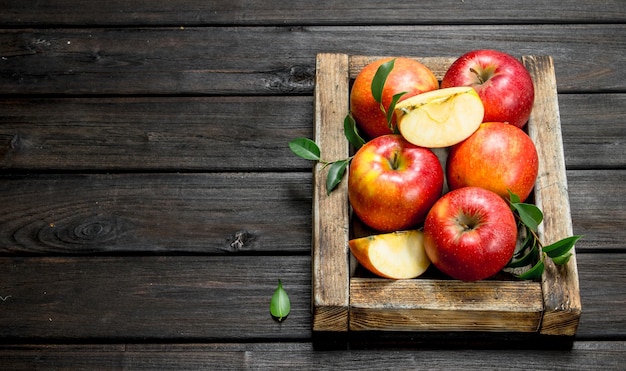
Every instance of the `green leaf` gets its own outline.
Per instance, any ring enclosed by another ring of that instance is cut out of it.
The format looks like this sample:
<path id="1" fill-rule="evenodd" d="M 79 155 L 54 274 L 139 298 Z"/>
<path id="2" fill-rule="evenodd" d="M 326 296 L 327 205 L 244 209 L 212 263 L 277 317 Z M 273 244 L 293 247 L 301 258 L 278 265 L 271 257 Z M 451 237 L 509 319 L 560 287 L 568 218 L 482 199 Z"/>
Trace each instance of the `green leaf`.
<path id="1" fill-rule="evenodd" d="M 329 195 L 332 191 L 341 181 L 345 173 L 350 160 L 345 158 L 344 160 L 340 160 L 333 162 L 329 169 L 327 177 L 326 184 L 327 195 Z"/>
<path id="2" fill-rule="evenodd" d="M 530 264 L 536 260 L 538 258 L 539 254 L 539 250 L 537 246 L 533 246 L 533 248 L 520 258 L 513 260 L 512 260 L 508 263 L 507 267 L 513 268 L 522 267 Z"/>
<path id="3" fill-rule="evenodd" d="M 526 280 L 530 280 L 539 278 L 542 274 L 545 268 L 543 260 L 539 260 L 534 266 L 527 271 L 517 276 L 518 278 Z"/>
<path id="4" fill-rule="evenodd" d="M 582 236 L 575 235 L 563 239 L 556 242 L 547 246 L 543 246 L 543 250 L 546 254 L 548 256 L 553 259 L 563 256 L 568 253 L 575 244 Z"/>
<path id="5" fill-rule="evenodd" d="M 543 214 L 541 210 L 536 206 L 532 204 L 522 203 L 511 203 L 512 208 L 517 212 L 521 220 L 527 227 L 536 232 L 539 224 L 543 221 Z"/>
<path id="6" fill-rule="evenodd" d="M 273 318 L 280 322 L 287 317 L 290 312 L 290 300 L 288 295 L 284 289 L 283 289 L 281 280 L 279 280 L 278 285 L 271 299 L 270 306 L 270 312 Z"/>
<path id="7" fill-rule="evenodd" d="M 352 146 L 357 150 L 363 145 L 365 144 L 365 140 L 359 135 L 358 130 L 356 126 L 356 122 L 351 114 L 347 114 L 344 120 L 344 134 Z"/>
<path id="8" fill-rule="evenodd" d="M 317 144 L 313 140 L 306 138 L 297 138 L 289 142 L 289 146 L 292 152 L 298 156 L 305 159 L 309 160 L 318 161 L 320 160 L 320 150 Z"/>
<path id="9" fill-rule="evenodd" d="M 553 262 L 558 265 L 563 265 L 567 263 L 573 254 L 571 252 L 564 255 L 552 258 Z"/>
<path id="10" fill-rule="evenodd" d="M 380 65 L 375 74 L 371 84 L 371 91 L 374 98 L 378 103 L 382 103 L 382 95 L 384 86 L 388 76 L 394 67 L 395 59 L 393 59 Z"/>
<path id="11" fill-rule="evenodd" d="M 393 127 L 392 129 L 391 124 L 393 117 L 393 115 L 395 108 L 396 105 L 399 100 L 406 92 L 400 92 L 402 93 L 395 94 L 392 98 L 392 100 L 386 112 L 386 120 L 390 128 L 393 132 Z"/>
<path id="12" fill-rule="evenodd" d="M 512 192 L 508 189 L 507 190 L 509 194 L 509 199 L 510 203 L 520 203 L 521 201 L 519 197 L 519 196 Z"/>

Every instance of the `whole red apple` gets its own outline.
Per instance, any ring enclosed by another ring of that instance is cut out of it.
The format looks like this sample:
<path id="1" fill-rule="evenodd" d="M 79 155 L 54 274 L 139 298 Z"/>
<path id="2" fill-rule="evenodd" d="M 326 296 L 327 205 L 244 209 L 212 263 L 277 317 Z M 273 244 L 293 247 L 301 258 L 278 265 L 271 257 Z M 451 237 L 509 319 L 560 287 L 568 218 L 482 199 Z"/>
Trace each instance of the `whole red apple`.
<path id="1" fill-rule="evenodd" d="M 538 156 L 536 148 L 529 136 L 520 128 L 500 122 L 482 123 L 475 132 L 465 140 L 451 147 L 446 163 L 446 172 L 449 189 L 456 189 L 467 186 L 476 186 L 490 190 L 505 198 L 509 197 L 508 190 L 518 195 L 522 201 L 527 199 L 533 189 L 538 173 Z"/>
<path id="2" fill-rule="evenodd" d="M 442 88 L 458 86 L 471 86 L 476 90 L 482 101 L 485 109 L 484 122 L 495 121 L 505 122 L 521 128 L 525 125 L 529 118 L 534 101 L 534 87 L 532 79 L 528 71 L 520 61 L 511 55 L 495 50 L 475 50 L 465 54 L 452 63 L 443 78 L 441 84 Z"/>
<path id="3" fill-rule="evenodd" d="M 424 241 L 426 253 L 436 267 L 445 274 L 453 278 L 465 281 L 474 281 L 491 277 L 505 267 L 512 257 L 516 246 L 517 234 L 516 220 L 507 202 L 493 192 L 477 187 L 465 187 L 450 192 L 441 197 L 433 206 L 427 216 L 424 225 Z"/>
<path id="4" fill-rule="evenodd" d="M 444 173 L 437 156 L 429 149 L 411 144 L 400 135 L 388 134 L 376 138 L 363 145 L 355 155 L 350 164 L 348 183 L 349 200 L 354 212 L 364 224 L 374 229 L 387 232 L 408 229 L 422 222 L 431 207 L 441 195 L 444 181 Z"/>
<path id="5" fill-rule="evenodd" d="M 350 110 L 360 130 L 369 138 L 374 138 L 378 136 L 392 133 L 385 115 L 372 95 L 372 81 L 379 67 L 394 58 L 383 58 L 370 63 L 361 70 L 355 79 L 350 95 Z M 400 93 L 405 92 L 400 101 L 423 92 L 439 89 L 439 83 L 431 70 L 420 62 L 409 58 L 399 57 L 394 60 L 394 67 L 388 75 L 382 93 L 381 102 L 384 108 L 388 109 L 394 95 Z M 391 125 L 395 125 L 395 117 Z"/>

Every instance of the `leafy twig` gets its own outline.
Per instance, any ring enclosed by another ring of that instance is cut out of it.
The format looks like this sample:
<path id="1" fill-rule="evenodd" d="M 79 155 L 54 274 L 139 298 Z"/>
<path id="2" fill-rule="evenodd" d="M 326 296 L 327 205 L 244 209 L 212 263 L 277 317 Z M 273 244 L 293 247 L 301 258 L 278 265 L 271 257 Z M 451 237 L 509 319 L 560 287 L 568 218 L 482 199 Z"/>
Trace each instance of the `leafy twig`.
<path id="1" fill-rule="evenodd" d="M 519 251 L 512 258 L 507 267 L 514 268 L 526 266 L 533 264 L 530 269 L 521 274 L 517 275 L 518 278 L 531 280 L 540 278 L 545 269 L 545 260 L 549 258 L 557 265 L 565 265 L 573 254 L 571 250 L 577 242 L 582 236 L 576 235 L 565 238 L 546 246 L 541 242 L 537 233 L 538 227 L 543 220 L 543 212 L 535 205 L 526 203 L 522 203 L 517 195 L 509 191 L 509 204 L 517 219 L 520 231 L 526 236 Z"/>
<path id="2" fill-rule="evenodd" d="M 289 147 L 293 153 L 302 158 L 313 161 L 317 161 L 324 165 L 323 168 L 329 167 L 326 184 L 327 195 L 331 193 L 341 181 L 345 174 L 352 157 L 347 158 L 334 161 L 326 161 L 321 158 L 321 150 L 316 142 L 308 138 L 300 137 L 289 142 Z M 391 123 L 395 106 L 398 101 L 405 92 L 394 95 L 389 107 L 385 108 L 382 103 L 382 92 L 388 76 L 394 66 L 395 58 L 379 66 L 371 84 L 371 91 L 374 98 L 379 104 L 381 110 L 386 116 L 387 123 L 392 131 L 394 130 Z M 365 144 L 365 140 L 359 135 L 356 123 L 351 113 L 347 114 L 344 120 L 344 135 L 356 151 Z"/>

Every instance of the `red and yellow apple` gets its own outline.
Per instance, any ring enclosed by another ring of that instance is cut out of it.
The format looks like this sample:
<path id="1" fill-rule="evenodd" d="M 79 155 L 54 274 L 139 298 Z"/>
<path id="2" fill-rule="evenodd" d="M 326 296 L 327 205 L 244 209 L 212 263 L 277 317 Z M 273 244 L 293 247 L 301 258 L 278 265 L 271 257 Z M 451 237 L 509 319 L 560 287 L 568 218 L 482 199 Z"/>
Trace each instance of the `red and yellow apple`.
<path id="1" fill-rule="evenodd" d="M 349 246 L 352 253 L 359 263 L 371 272 L 382 277 L 394 279 L 409 279 L 417 277 L 426 271 L 430 265 L 430 261 L 425 252 L 423 240 L 423 232 L 418 230 L 409 230 L 369 236 L 355 239 L 349 241 Z"/>
<path id="2" fill-rule="evenodd" d="M 410 229 L 423 221 L 430 208 L 441 195 L 444 181 L 443 169 L 437 156 L 429 149 L 411 144 L 400 135 L 388 134 L 376 138 L 368 142 L 359 149 L 352 159 L 349 170 L 348 185 L 349 200 L 354 212 L 363 223 L 376 230 L 387 232 Z"/>
<path id="3" fill-rule="evenodd" d="M 492 191 L 507 199 L 509 195 L 509 190 L 519 196 L 520 200 L 525 201 L 533 189 L 538 173 L 538 156 L 536 148 L 529 136 L 522 130 L 517 127 L 500 122 L 482 123 L 479 128 L 467 139 L 451 147 L 446 164 L 446 171 L 448 187 L 452 190 L 468 186 L 481 187 Z"/>
<path id="4" fill-rule="evenodd" d="M 379 67 L 394 58 L 384 58 L 374 61 L 363 68 L 356 77 L 350 95 L 350 110 L 360 130 L 369 138 L 373 138 L 393 132 L 390 128 L 385 115 L 380 107 L 381 103 L 387 111 L 394 95 L 405 92 L 400 101 L 424 92 L 439 89 L 439 82 L 431 70 L 420 62 L 409 58 L 399 57 L 395 59 L 393 68 L 387 77 L 383 90 L 380 104 L 375 100 L 372 94 L 372 81 Z M 391 125 L 395 125 L 393 119 Z"/>
<path id="5" fill-rule="evenodd" d="M 453 87 L 422 93 L 398 103 L 395 108 L 395 114 L 399 131 L 405 139 L 416 145 L 431 148 L 441 148 L 453 145 L 469 137 L 479 126 L 483 122 L 484 110 L 480 97 L 472 87 Z"/>
<path id="6" fill-rule="evenodd" d="M 430 210 L 424 223 L 424 240 L 425 250 L 433 265 L 445 274 L 453 278 L 465 281 L 473 281 L 480 280 L 493 276 L 505 267 L 512 257 L 515 249 L 517 237 L 517 227 L 515 218 L 507 202 L 493 192 L 477 187 L 465 187 L 450 192 L 441 197 Z"/>
<path id="7" fill-rule="evenodd" d="M 476 90 L 482 101 L 485 109 L 484 122 L 495 121 L 505 122 L 521 128 L 525 125 L 529 118 L 534 101 L 534 87 L 532 79 L 529 73 L 522 63 L 514 57 L 501 51 L 491 50 L 474 50 L 463 55 L 453 62 L 443 77 L 441 84 L 442 88 L 458 86 L 471 86 Z"/>

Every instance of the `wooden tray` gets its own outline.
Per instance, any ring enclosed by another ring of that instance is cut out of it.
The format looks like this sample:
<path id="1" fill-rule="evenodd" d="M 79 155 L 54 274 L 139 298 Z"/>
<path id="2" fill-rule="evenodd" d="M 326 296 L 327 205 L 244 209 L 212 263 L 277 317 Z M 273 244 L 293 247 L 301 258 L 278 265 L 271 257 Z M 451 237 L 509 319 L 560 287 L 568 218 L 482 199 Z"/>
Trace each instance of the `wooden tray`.
<path id="1" fill-rule="evenodd" d="M 351 271 L 348 242 L 350 235 L 350 214 L 347 191 L 347 181 L 342 181 L 336 190 L 327 196 L 325 188 L 326 174 L 318 163 L 314 169 L 312 265 L 312 327 L 314 332 L 396 331 L 438 332 L 449 331 L 536 333 L 546 335 L 575 335 L 579 320 L 581 308 L 575 252 L 567 265 L 559 267 L 548 261 L 541 282 L 510 280 L 488 280 L 476 282 L 463 282 L 449 279 L 425 278 L 402 280 L 355 277 Z M 553 59 L 548 56 L 523 56 L 521 60 L 532 76 L 536 88 L 534 105 L 527 129 L 537 148 L 540 160 L 538 177 L 533 195 L 536 205 L 543 210 L 545 217 L 539 231 L 540 239 L 547 244 L 572 235 L 572 230 Z M 319 145 L 326 160 L 345 159 L 349 154 L 349 145 L 343 134 L 343 121 L 349 110 L 349 84 L 364 66 L 380 57 L 339 54 L 318 54 L 316 64 L 315 113 L 315 140 Z M 455 58 L 416 58 L 430 68 L 440 80 Z"/>

